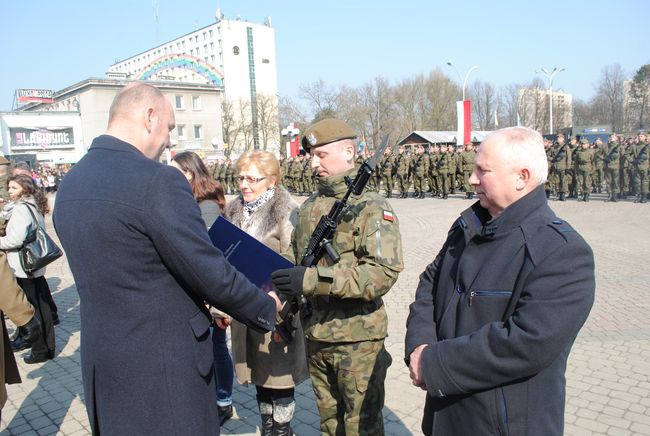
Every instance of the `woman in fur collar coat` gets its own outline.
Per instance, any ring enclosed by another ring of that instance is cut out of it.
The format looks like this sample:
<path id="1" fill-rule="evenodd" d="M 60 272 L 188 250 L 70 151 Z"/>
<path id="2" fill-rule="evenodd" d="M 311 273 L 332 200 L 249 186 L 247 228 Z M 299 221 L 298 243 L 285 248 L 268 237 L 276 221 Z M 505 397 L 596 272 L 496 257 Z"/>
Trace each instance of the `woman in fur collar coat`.
<path id="1" fill-rule="evenodd" d="M 251 330 L 242 324 L 232 321 L 232 349 L 237 379 L 242 384 L 254 383 L 257 390 L 257 398 L 262 419 L 262 436 L 293 434 L 289 424 L 295 408 L 294 387 L 308 377 L 305 349 L 301 327 L 296 332 L 295 339 L 290 345 L 275 339 L 273 333 L 262 334 Z M 236 165 L 240 196 L 228 203 L 225 215 L 231 222 L 275 251 L 280 253 L 288 248 L 297 213 L 297 205 L 286 190 L 278 184 L 281 179 L 279 162 L 272 154 L 264 151 L 255 151 L 242 155 Z"/>

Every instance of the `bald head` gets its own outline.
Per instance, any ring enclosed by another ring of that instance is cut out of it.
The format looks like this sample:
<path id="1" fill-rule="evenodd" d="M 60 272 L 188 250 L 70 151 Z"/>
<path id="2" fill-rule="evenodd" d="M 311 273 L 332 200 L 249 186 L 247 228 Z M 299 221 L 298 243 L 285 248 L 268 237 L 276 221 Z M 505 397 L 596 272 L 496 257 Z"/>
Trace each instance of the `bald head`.
<path id="1" fill-rule="evenodd" d="M 127 120 L 131 119 L 140 111 L 143 106 L 153 106 L 159 109 L 165 105 L 166 101 L 164 96 L 160 90 L 151 85 L 140 82 L 134 82 L 124 87 L 117 95 L 110 106 L 108 126 L 119 120 Z"/>
<path id="2" fill-rule="evenodd" d="M 110 108 L 107 134 L 129 143 L 138 149 L 146 156 L 155 160 L 159 159 L 164 149 L 170 146 L 170 140 L 169 133 L 175 128 L 175 118 L 171 104 L 159 90 L 151 85 L 140 82 L 134 82 L 123 88 L 116 96 Z"/>

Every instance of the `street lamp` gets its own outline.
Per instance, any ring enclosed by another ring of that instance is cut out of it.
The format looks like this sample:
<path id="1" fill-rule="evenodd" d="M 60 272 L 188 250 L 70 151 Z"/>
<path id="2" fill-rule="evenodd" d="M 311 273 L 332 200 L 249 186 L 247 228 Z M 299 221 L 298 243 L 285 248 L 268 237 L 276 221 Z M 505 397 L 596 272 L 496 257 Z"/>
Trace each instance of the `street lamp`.
<path id="1" fill-rule="evenodd" d="M 464 80 L 461 81 L 463 82 L 462 89 L 462 100 L 465 101 L 465 94 L 466 84 L 469 76 L 472 71 L 478 68 L 478 66 L 474 64 L 467 72 Z M 447 62 L 446 62 L 448 66 L 452 67 L 456 72 L 460 80 L 461 76 L 458 70 L 454 64 L 450 61 L 449 61 Z"/>
<path id="2" fill-rule="evenodd" d="M 539 69 L 541 70 L 536 71 L 536 74 L 539 74 L 540 72 L 547 77 L 549 84 L 549 134 L 553 135 L 553 113 L 552 109 L 553 105 L 552 94 L 552 86 L 554 77 L 559 73 L 565 70 L 564 68 L 559 69 L 555 66 L 550 73 L 544 68 Z"/>

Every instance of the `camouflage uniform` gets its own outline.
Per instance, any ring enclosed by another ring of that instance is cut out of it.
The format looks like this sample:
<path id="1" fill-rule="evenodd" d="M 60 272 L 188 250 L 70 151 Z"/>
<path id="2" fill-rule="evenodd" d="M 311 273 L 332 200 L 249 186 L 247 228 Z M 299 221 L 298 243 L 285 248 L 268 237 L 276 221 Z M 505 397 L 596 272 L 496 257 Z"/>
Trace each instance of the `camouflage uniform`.
<path id="1" fill-rule="evenodd" d="M 440 185 L 440 173 L 438 170 L 438 162 L 440 158 L 440 149 L 438 145 L 434 145 L 430 147 L 429 158 L 429 165 L 428 182 L 430 190 L 433 196 L 437 196 L 441 192 Z"/>
<path id="2" fill-rule="evenodd" d="M 440 156 L 437 163 L 437 169 L 440 175 L 440 193 L 443 199 L 447 199 L 449 191 L 449 173 L 451 156 L 446 150 L 446 147 L 443 147 L 445 150 L 441 150 Z"/>
<path id="3" fill-rule="evenodd" d="M 619 192 L 620 159 L 621 151 L 619 141 L 612 141 L 608 143 L 607 151 L 605 154 L 605 161 L 604 159 L 606 180 L 608 181 L 608 188 L 607 186 L 609 197 L 607 201 L 616 202 L 620 191 Z"/>
<path id="4" fill-rule="evenodd" d="M 630 172 L 632 165 L 633 158 L 631 155 L 631 145 L 622 142 L 620 146 L 620 194 L 621 198 L 626 198 L 628 194 L 631 190 L 630 179 Z"/>
<path id="5" fill-rule="evenodd" d="M 307 269 L 303 281 L 303 292 L 313 308 L 312 317 L 302 320 L 307 343 L 309 368 L 320 414 L 322 433 L 333 435 L 384 434 L 382 411 L 384 400 L 384 378 L 392 360 L 384 345 L 384 339 L 387 335 L 387 316 L 382 297 L 392 287 L 403 268 L 401 238 L 397 219 L 389 203 L 377 193 L 365 190 L 359 197 L 351 196 L 332 244 L 342 258 L 335 265 L 327 258 L 322 258 L 317 267 Z M 321 216 L 327 214 L 336 200 L 341 199 L 347 188 L 343 176 L 355 177 L 355 169 L 340 175 L 317 179 L 317 192 L 310 196 L 299 209 L 298 220 L 292 236 L 291 251 L 286 256 L 301 260 L 310 237 Z"/>
<path id="6" fill-rule="evenodd" d="M 592 188 L 592 179 L 594 167 L 594 151 L 589 148 L 583 148 L 582 146 L 574 152 L 575 164 L 576 188 L 581 197 L 577 199 L 587 202 Z"/>
<path id="7" fill-rule="evenodd" d="M 633 156 L 634 158 L 633 163 L 635 172 L 634 181 L 634 185 L 637 196 L 634 202 L 646 203 L 649 187 L 649 178 L 648 180 L 649 166 L 650 142 L 644 141 L 633 147 Z"/>
<path id="8" fill-rule="evenodd" d="M 463 180 L 463 187 L 466 193 L 466 199 L 472 199 L 474 194 L 474 187 L 469 183 L 469 179 L 474 169 L 475 155 L 476 154 L 472 147 L 468 149 L 467 145 L 465 149 L 461 154 L 461 164 L 460 166 L 462 170 Z"/>
<path id="9" fill-rule="evenodd" d="M 383 157 L 380 162 L 378 172 L 381 176 L 386 192 L 386 197 L 391 199 L 393 188 L 393 174 L 395 170 L 395 158 L 390 149 Z"/>
<path id="10" fill-rule="evenodd" d="M 603 146 L 602 141 L 597 140 L 595 143 L 594 154 L 594 185 L 596 192 L 600 193 L 602 190 L 603 183 L 605 179 L 605 168 L 604 164 L 605 156 L 605 151 Z"/>
<path id="11" fill-rule="evenodd" d="M 236 194 L 238 191 L 238 186 L 235 181 L 236 166 L 234 162 L 230 162 L 226 167 L 225 176 L 225 187 L 226 185 L 228 190 L 227 192 L 231 194 Z"/>
<path id="12" fill-rule="evenodd" d="M 422 147 L 419 147 L 415 156 L 412 161 L 412 167 L 414 191 L 414 197 L 423 199 L 425 196 L 425 180 L 428 173 L 428 166 L 429 162 L 425 155 Z"/>
<path id="13" fill-rule="evenodd" d="M 396 164 L 395 162 L 397 179 L 400 192 L 400 198 L 406 198 L 408 193 L 409 187 L 408 177 L 409 167 L 410 163 L 409 158 L 405 152 L 401 152 L 396 158 Z"/>
<path id="14" fill-rule="evenodd" d="M 565 196 L 569 189 L 569 181 L 570 175 L 568 171 L 571 167 L 571 150 L 567 144 L 557 144 L 554 150 L 552 161 L 552 167 L 554 172 L 558 178 L 558 185 L 559 201 L 565 201 Z"/>

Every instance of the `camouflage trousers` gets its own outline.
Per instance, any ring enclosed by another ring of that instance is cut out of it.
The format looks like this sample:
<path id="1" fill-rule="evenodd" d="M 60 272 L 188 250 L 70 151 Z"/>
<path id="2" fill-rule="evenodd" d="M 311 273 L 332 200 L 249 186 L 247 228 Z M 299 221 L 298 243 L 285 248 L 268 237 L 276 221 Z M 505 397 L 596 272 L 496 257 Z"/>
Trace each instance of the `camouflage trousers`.
<path id="1" fill-rule="evenodd" d="M 469 183 L 469 179 L 471 176 L 472 172 L 464 171 L 463 174 L 463 187 L 466 193 L 467 192 L 474 192 L 475 190 L 473 185 Z"/>
<path id="2" fill-rule="evenodd" d="M 388 175 L 385 175 L 381 177 L 384 185 L 384 189 L 385 189 L 387 194 L 392 193 L 393 189 L 393 180 L 392 176 Z"/>
<path id="3" fill-rule="evenodd" d="M 384 435 L 382 410 L 385 396 L 384 383 L 387 371 L 392 362 L 392 358 L 385 348 L 383 340 L 338 344 L 307 341 L 308 361 L 311 379 L 320 415 L 320 429 L 322 434 L 351 436 L 358 435 Z"/>
<path id="4" fill-rule="evenodd" d="M 648 168 L 642 169 L 638 168 L 635 170 L 634 183 L 634 189 L 637 194 L 647 195 L 649 188 L 649 172 Z"/>
<path id="5" fill-rule="evenodd" d="M 619 193 L 619 173 L 618 169 L 606 169 L 605 174 L 607 182 L 607 190 L 610 195 L 614 195 Z"/>
<path id="6" fill-rule="evenodd" d="M 592 171 L 585 171 L 577 170 L 575 174 L 576 182 L 576 187 L 577 193 L 582 195 L 591 193 L 592 187 Z"/>
<path id="7" fill-rule="evenodd" d="M 409 183 L 408 178 L 406 175 L 402 175 L 398 174 L 397 179 L 398 177 L 398 184 L 400 192 L 400 193 L 404 194 L 407 193 L 410 187 Z"/>

